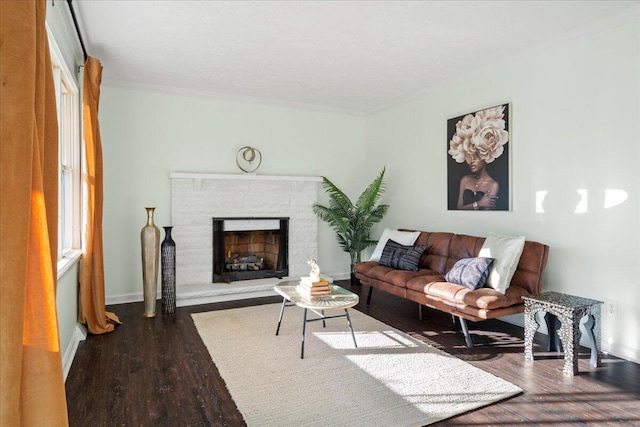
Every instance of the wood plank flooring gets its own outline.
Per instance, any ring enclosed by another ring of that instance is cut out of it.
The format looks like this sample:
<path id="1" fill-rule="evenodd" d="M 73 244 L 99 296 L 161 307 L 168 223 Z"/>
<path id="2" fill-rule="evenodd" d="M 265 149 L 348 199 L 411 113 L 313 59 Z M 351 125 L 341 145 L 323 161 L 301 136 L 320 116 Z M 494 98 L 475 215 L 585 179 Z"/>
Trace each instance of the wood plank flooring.
<path id="1" fill-rule="evenodd" d="M 178 308 L 174 315 L 158 315 L 150 320 L 142 317 L 142 302 L 109 306 L 108 310 L 116 312 L 124 323 L 113 332 L 103 335 L 90 335 L 79 347 L 66 382 L 66 390 L 70 425 L 74 427 L 99 426 L 244 426 L 244 421 L 199 336 L 191 318 L 191 313 L 281 302 L 279 296 Z M 361 294 L 361 303 L 355 308 L 419 339 L 521 387 L 526 392 L 511 399 L 440 422 L 437 426 L 640 426 L 640 365 L 614 357 L 604 356 L 601 368 L 590 368 L 588 349 L 581 349 L 580 375 L 570 378 L 562 376 L 563 356 L 544 352 L 544 337 L 537 336 L 534 345 L 535 360 L 531 365 L 524 362 L 522 328 L 498 321 L 468 322 L 476 346 L 471 349 L 465 348 L 462 334 L 449 315 L 425 308 L 423 320 L 419 321 L 417 304 L 374 290 L 371 305 L 365 305 L 367 286 L 356 286 L 353 291 Z M 256 319 L 256 321 L 273 321 L 275 326 L 276 319 Z M 345 288 L 351 288 L 347 282 L 339 282 Z"/>

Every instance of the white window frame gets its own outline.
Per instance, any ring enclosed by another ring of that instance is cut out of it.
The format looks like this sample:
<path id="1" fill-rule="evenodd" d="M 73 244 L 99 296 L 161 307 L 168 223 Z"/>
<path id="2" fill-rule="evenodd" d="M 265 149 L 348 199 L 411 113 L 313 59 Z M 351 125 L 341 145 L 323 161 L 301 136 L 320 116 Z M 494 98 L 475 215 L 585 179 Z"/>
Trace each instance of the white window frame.
<path id="1" fill-rule="evenodd" d="M 79 258 L 81 253 L 81 232 L 82 226 L 81 203 L 82 199 L 81 180 L 81 156 L 82 152 L 81 141 L 80 93 L 77 82 L 69 69 L 50 29 L 47 24 L 48 36 L 56 96 L 56 104 L 58 116 L 59 143 L 58 208 L 58 226 L 57 271 L 59 279 Z"/>

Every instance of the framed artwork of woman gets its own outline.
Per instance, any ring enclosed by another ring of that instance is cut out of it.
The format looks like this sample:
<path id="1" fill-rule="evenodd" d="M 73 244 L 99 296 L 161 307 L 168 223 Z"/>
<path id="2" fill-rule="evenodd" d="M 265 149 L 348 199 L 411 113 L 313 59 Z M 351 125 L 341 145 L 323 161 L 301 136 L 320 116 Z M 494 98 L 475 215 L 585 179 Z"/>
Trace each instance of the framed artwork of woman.
<path id="1" fill-rule="evenodd" d="M 510 211 L 510 187 L 509 152 L 510 132 L 509 126 L 510 104 L 503 104 L 447 120 L 447 154 L 448 210 L 473 210 L 478 211 L 491 210 Z"/>

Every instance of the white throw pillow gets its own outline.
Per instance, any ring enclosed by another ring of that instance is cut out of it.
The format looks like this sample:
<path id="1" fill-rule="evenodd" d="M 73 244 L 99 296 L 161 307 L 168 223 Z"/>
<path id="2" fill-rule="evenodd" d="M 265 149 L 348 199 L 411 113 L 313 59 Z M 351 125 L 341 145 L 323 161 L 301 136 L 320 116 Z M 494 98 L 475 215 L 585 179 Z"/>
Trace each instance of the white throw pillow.
<path id="1" fill-rule="evenodd" d="M 495 260 L 486 282 L 486 285 L 504 294 L 509 285 L 514 274 L 524 247 L 525 240 L 524 236 L 513 237 L 507 236 L 502 236 L 495 233 L 489 233 L 479 253 L 478 257 L 485 257 L 494 258 Z"/>
<path id="2" fill-rule="evenodd" d="M 386 228 L 383 232 L 369 261 L 379 261 L 384 248 L 388 240 L 391 239 L 404 246 L 410 246 L 414 244 L 418 237 L 420 233 L 420 231 L 411 232 L 394 230 Z"/>

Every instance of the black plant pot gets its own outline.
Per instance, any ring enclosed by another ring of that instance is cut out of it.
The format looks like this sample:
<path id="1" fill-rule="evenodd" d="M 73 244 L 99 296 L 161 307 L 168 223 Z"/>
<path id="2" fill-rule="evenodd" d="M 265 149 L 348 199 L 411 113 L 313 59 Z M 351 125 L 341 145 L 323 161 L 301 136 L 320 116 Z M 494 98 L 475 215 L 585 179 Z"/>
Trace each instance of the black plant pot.
<path id="1" fill-rule="evenodd" d="M 361 286 L 361 283 L 357 277 L 356 279 L 355 272 L 352 271 L 350 275 L 350 284 L 353 286 Z"/>

